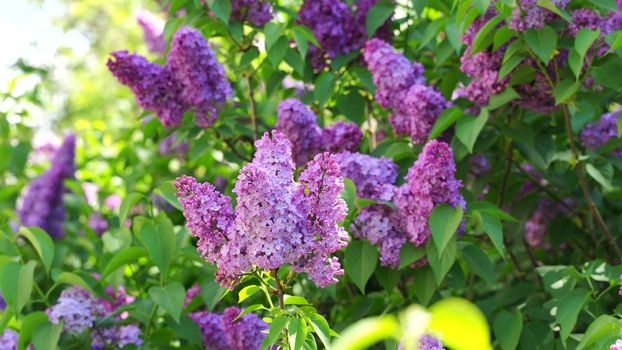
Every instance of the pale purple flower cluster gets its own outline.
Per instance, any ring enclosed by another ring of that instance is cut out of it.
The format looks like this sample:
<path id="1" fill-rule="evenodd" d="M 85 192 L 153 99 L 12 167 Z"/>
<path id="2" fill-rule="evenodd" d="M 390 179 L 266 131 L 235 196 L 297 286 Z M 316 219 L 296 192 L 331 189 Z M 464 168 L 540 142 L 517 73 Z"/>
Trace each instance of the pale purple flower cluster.
<path id="1" fill-rule="evenodd" d="M 163 36 L 163 33 L 165 25 L 165 21 L 148 11 L 144 10 L 135 15 L 138 23 L 142 28 L 145 41 L 150 52 L 159 54 L 163 54 L 166 49 L 166 42 Z"/>
<path id="2" fill-rule="evenodd" d="M 338 281 L 335 277 L 344 274 L 337 259 L 329 255 L 347 245 L 347 233 L 336 224 L 344 218 L 347 211 L 345 203 L 339 196 L 344 186 L 335 157 L 327 153 L 317 154 L 301 174 L 298 185 L 293 180 L 294 166 L 291 153 L 291 144 L 284 134 L 274 130 L 271 139 L 267 133 L 255 143 L 256 151 L 253 161 L 241 170 L 233 191 L 237 196 L 237 204 L 234 212 L 229 198 L 216 191 L 212 184 L 199 184 L 193 178 L 185 176 L 178 178 L 176 182 L 177 193 L 190 229 L 193 235 L 199 238 L 198 250 L 205 259 L 219 267 L 215 277 L 224 285 L 233 287 L 242 273 L 251 270 L 253 266 L 268 270 L 276 269 L 285 264 L 292 264 L 297 271 L 306 272 L 317 285 L 323 287 Z"/>
<path id="3" fill-rule="evenodd" d="M 62 319 L 64 323 L 63 328 L 65 332 L 72 333 L 80 333 L 92 327 L 96 317 L 103 312 L 103 307 L 91 296 L 89 292 L 77 286 L 72 286 L 62 292 L 56 304 L 49 308 L 46 312 L 50 320 L 53 324 L 57 324 Z"/>
<path id="4" fill-rule="evenodd" d="M 188 306 L 193 300 L 195 298 L 201 293 L 201 289 L 200 285 L 196 284 L 190 288 L 186 291 L 186 295 L 184 301 L 184 308 L 188 307 Z"/>
<path id="5" fill-rule="evenodd" d="M 583 146 L 591 150 L 596 150 L 598 149 L 609 140 L 614 138 L 618 138 L 617 123 L 621 110 L 619 110 L 614 112 L 603 114 L 601 118 L 597 121 L 589 124 L 581 131 L 581 139 Z M 613 150 L 612 154 L 618 158 L 622 158 L 622 146 Z"/>
<path id="6" fill-rule="evenodd" d="M 163 156 L 172 156 L 177 157 L 182 159 L 185 158 L 189 150 L 189 144 L 187 141 L 177 142 L 177 133 L 173 132 L 159 143 L 158 149 L 158 153 Z"/>
<path id="7" fill-rule="evenodd" d="M 546 22 L 554 19 L 555 15 L 554 13 L 547 9 L 537 5 L 537 0 L 518 0 L 519 6 L 513 11 L 511 21 L 509 24 L 509 28 L 519 32 L 524 32 L 528 29 L 539 29 L 543 27 Z M 559 8 L 564 9 L 570 0 L 554 0 L 553 4 Z"/>
<path id="8" fill-rule="evenodd" d="M 419 341 L 418 350 L 445 350 L 441 341 L 432 336 L 428 334 L 423 334 L 419 339 Z M 404 349 L 402 344 L 400 343 L 398 346 L 398 350 L 402 350 Z"/>
<path id="9" fill-rule="evenodd" d="M 220 108 L 233 94 L 232 88 L 227 80 L 223 66 L 216 59 L 214 52 L 200 32 L 188 27 L 183 27 L 174 34 L 166 65 L 162 66 L 158 64 L 149 62 L 146 58 L 137 54 L 130 54 L 126 51 L 120 51 L 112 53 L 113 59 L 109 59 L 107 65 L 112 74 L 123 84 L 128 86 L 134 93 L 140 106 L 156 113 L 159 120 L 166 126 L 175 127 L 181 124 L 184 112 L 194 110 L 196 117 L 196 122 L 199 127 L 205 128 L 212 125 Z"/>
<path id="10" fill-rule="evenodd" d="M 602 17 L 595 11 L 591 9 L 587 8 L 579 8 L 581 9 L 574 10 L 571 15 L 571 22 L 568 26 L 568 31 L 571 36 L 574 36 L 582 29 L 598 30 L 604 21 Z"/>
<path id="11" fill-rule="evenodd" d="M 386 266 L 394 268 L 398 268 L 400 264 L 400 252 L 401 248 L 406 241 L 406 237 L 400 227 L 400 219 L 394 210 L 386 205 L 376 204 L 363 208 L 350 227 L 353 237 L 366 240 L 379 248 L 380 254 L 380 262 L 382 266 Z"/>
<path id="12" fill-rule="evenodd" d="M 471 157 L 470 161 L 470 165 L 469 172 L 475 176 L 481 176 L 490 171 L 491 167 L 490 163 L 484 154 L 478 154 Z"/>
<path id="13" fill-rule="evenodd" d="M 5 329 L 0 336 L 0 350 L 16 350 L 17 348 L 19 335 L 14 331 L 12 329 L 6 328 Z"/>
<path id="14" fill-rule="evenodd" d="M 358 148 L 363 136 L 358 126 L 352 123 L 338 122 L 324 129 L 320 128 L 317 123 L 315 114 L 310 108 L 297 99 L 290 98 L 280 102 L 277 108 L 277 112 L 278 118 L 275 127 L 275 129 L 285 134 L 292 144 L 292 152 L 295 163 L 298 166 L 303 165 L 321 151 L 327 151 L 333 153 L 344 151 L 354 151 Z"/>
<path id="15" fill-rule="evenodd" d="M 461 181 L 454 178 L 456 169 L 453 157 L 453 153 L 449 145 L 441 141 L 433 140 L 426 144 L 414 165 L 410 168 L 406 177 L 407 183 L 401 186 L 397 191 L 394 201 L 407 237 L 416 246 L 424 245 L 428 240 L 431 234 L 428 221 L 433 208 L 441 204 L 448 204 L 454 207 L 461 207 L 465 209 L 466 203 L 459 191 L 462 186 Z"/>
<path id="16" fill-rule="evenodd" d="M 64 182 L 67 179 L 73 178 L 75 171 L 75 147 L 76 139 L 75 135 L 71 134 L 66 137 L 63 143 L 56 151 L 51 162 L 51 167 L 44 173 L 32 181 L 28 188 L 18 211 L 22 226 L 34 226 L 39 227 L 44 230 L 52 237 L 56 239 L 64 238 L 63 224 L 65 217 L 65 209 L 63 201 L 63 194 L 67 192 Z"/>
<path id="17" fill-rule="evenodd" d="M 139 347 L 143 344 L 143 340 L 141 339 L 142 333 L 141 329 L 137 325 L 132 324 L 128 325 L 125 325 L 99 329 L 91 334 L 92 337 L 91 350 L 100 350 L 109 349 L 111 345 L 120 349 L 128 345 L 132 345 Z"/>
<path id="18" fill-rule="evenodd" d="M 320 48 L 310 45 L 309 50 L 312 66 L 317 70 L 323 69 L 327 65 L 327 60 L 332 59 L 339 55 L 349 53 L 360 49 L 364 44 L 367 38 L 366 23 L 367 12 L 378 0 L 359 0 L 354 2 L 351 13 L 347 3 L 341 0 L 305 0 L 299 12 L 300 22 L 311 29 L 320 44 Z M 377 31 L 376 36 L 387 39 L 391 38 L 390 20 L 387 20 Z"/>
<path id="19" fill-rule="evenodd" d="M 385 157 L 377 158 L 366 154 L 346 152 L 335 154 L 336 159 L 340 166 L 342 175 L 352 180 L 357 187 L 357 197 L 378 200 L 390 201 L 393 197 L 395 190 L 394 184 L 397 178 L 398 167 L 393 161 Z"/>
<path id="20" fill-rule="evenodd" d="M 94 212 L 89 216 L 88 221 L 88 226 L 98 235 L 100 235 L 104 233 L 108 228 L 109 227 L 108 222 L 104 216 L 100 213 L 98 212 Z"/>
<path id="21" fill-rule="evenodd" d="M 231 0 L 231 19 L 242 22 L 246 21 L 258 27 L 262 26 L 268 22 L 273 18 L 273 10 L 272 6 L 268 0 Z"/>
<path id="22" fill-rule="evenodd" d="M 609 347 L 609 350 L 622 350 L 622 339 L 617 339 L 616 342 Z"/>
<path id="23" fill-rule="evenodd" d="M 372 39 L 366 43 L 363 53 L 364 59 L 371 73 L 377 89 L 375 95 L 377 101 L 382 107 L 393 109 L 390 121 L 396 134 L 409 135 L 414 143 L 421 144 L 426 142 L 429 133 L 437 118 L 444 109 L 451 105 L 435 88 L 425 84 L 423 73 L 423 66 L 418 63 L 412 63 L 404 56 L 394 51 L 393 47 L 384 41 L 377 39 Z"/>
<path id="24" fill-rule="evenodd" d="M 190 313 L 189 315 L 198 325 L 203 335 L 203 345 L 211 350 L 257 350 L 261 348 L 261 344 L 266 335 L 263 331 L 268 329 L 269 325 L 254 314 L 249 313 L 234 321 L 241 311 L 238 307 L 229 307 L 221 314 L 202 311 Z"/>

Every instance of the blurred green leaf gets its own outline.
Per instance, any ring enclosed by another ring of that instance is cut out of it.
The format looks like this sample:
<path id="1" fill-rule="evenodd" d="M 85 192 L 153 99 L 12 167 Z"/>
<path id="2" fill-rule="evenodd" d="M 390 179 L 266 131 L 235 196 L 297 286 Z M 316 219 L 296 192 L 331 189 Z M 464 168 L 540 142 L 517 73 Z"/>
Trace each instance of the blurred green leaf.
<path id="1" fill-rule="evenodd" d="M 43 230 L 37 227 L 20 227 L 19 234 L 23 236 L 32 244 L 40 258 L 42 262 L 46 272 L 49 273 L 51 267 L 54 260 L 55 246 L 53 241 L 49 235 Z"/>
<path id="2" fill-rule="evenodd" d="M 380 28 L 386 20 L 390 18 L 393 13 L 394 8 L 394 4 L 390 1 L 382 0 L 373 5 L 369 10 L 367 14 L 366 21 L 366 27 L 367 33 L 369 38 L 373 37 L 378 28 Z"/>
<path id="3" fill-rule="evenodd" d="M 440 301 L 430 307 L 431 318 L 429 329 L 434 334 L 439 334 L 444 344 L 452 349 L 459 350 L 491 350 L 490 337 L 488 324 L 484 315 L 475 305 L 465 299 L 455 298 L 448 298 Z"/>
<path id="4" fill-rule="evenodd" d="M 32 343 L 36 350 L 53 350 L 57 349 L 58 343 L 61 333 L 63 329 L 63 321 L 53 324 L 49 322 L 45 322 L 37 326 L 34 330 L 32 336 Z"/>
<path id="5" fill-rule="evenodd" d="M 156 304 L 161 307 L 171 315 L 175 322 L 179 323 L 185 297 L 185 288 L 178 282 L 172 282 L 162 287 L 154 286 L 149 289 L 149 295 Z"/>
<path id="6" fill-rule="evenodd" d="M 427 247 L 427 252 L 428 262 L 434 274 L 437 285 L 440 285 L 443 279 L 455 261 L 457 249 L 456 239 L 454 235 L 442 253 L 439 252 L 436 246 L 433 242 L 428 242 Z"/>

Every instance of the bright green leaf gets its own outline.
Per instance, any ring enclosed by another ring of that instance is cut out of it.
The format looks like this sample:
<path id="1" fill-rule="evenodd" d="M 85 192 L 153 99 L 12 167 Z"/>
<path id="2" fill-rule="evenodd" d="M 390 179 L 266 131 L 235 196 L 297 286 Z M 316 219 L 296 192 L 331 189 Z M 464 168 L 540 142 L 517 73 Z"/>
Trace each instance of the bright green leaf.
<path id="1" fill-rule="evenodd" d="M 259 286 L 255 285 L 251 285 L 244 287 L 238 294 L 238 303 L 240 303 L 252 296 L 261 289 Z"/>
<path id="2" fill-rule="evenodd" d="M 102 274 L 102 278 L 106 277 L 121 267 L 129 263 L 136 263 L 140 257 L 146 257 L 146 250 L 141 247 L 127 247 L 114 255 L 103 270 Z"/>
<path id="3" fill-rule="evenodd" d="M 36 350 L 56 350 L 57 348 L 63 326 L 63 322 L 58 322 L 57 324 L 53 324 L 49 322 L 42 323 L 44 324 L 39 324 L 37 328 L 33 331 L 32 338 L 32 343 Z"/>

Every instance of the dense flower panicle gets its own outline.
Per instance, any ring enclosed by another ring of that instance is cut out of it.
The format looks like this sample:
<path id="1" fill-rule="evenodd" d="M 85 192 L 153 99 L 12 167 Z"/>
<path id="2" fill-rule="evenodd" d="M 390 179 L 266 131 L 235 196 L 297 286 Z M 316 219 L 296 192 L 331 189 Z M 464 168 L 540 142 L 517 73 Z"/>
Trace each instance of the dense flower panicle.
<path id="1" fill-rule="evenodd" d="M 174 156 L 180 158 L 185 158 L 189 150 L 189 144 L 187 141 L 179 142 L 177 140 L 177 134 L 178 133 L 174 132 L 162 140 L 158 146 L 158 153 L 163 156 Z"/>
<path id="2" fill-rule="evenodd" d="M 358 153 L 343 152 L 335 155 L 336 159 L 340 166 L 342 175 L 352 180 L 357 188 L 357 197 L 389 201 L 393 198 L 395 190 L 394 184 L 397 178 L 398 167 L 393 161 L 385 157 L 377 158 L 369 155 Z"/>
<path id="3" fill-rule="evenodd" d="M 350 230 L 355 238 L 368 240 L 371 244 L 378 246 L 380 251 L 380 262 L 382 266 L 397 268 L 400 264 L 400 249 L 406 241 L 406 237 L 400 228 L 399 219 L 394 210 L 385 205 L 374 204 L 363 208 L 351 225 Z"/>
<path id="4" fill-rule="evenodd" d="M 139 348 L 143 344 L 143 340 L 141 339 L 142 333 L 141 329 L 137 325 L 131 324 L 130 325 L 107 327 L 109 328 L 103 328 L 91 333 L 92 340 L 91 347 L 92 350 L 101 350 L 108 349 L 112 346 L 115 348 L 122 348 L 128 345 L 132 344 Z"/>
<path id="5" fill-rule="evenodd" d="M 188 27 L 181 27 L 173 36 L 170 51 L 167 58 L 167 66 L 182 86 L 181 97 L 186 104 L 194 107 L 198 126 L 205 128 L 212 125 L 221 106 L 232 96 L 233 92 L 222 65 L 217 60 L 214 52 L 200 32 Z"/>
<path id="6" fill-rule="evenodd" d="M 509 77 L 505 77 L 499 81 L 499 71 L 504 50 L 499 50 L 493 53 L 484 51 L 471 55 L 471 49 L 467 48 L 461 59 L 461 70 L 472 79 L 466 87 L 460 88 L 457 92 L 457 96 L 466 98 L 477 106 L 482 106 L 487 104 L 490 96 L 494 95 L 503 91 L 509 82 Z"/>
<path id="7" fill-rule="evenodd" d="M 186 291 L 186 295 L 184 301 L 184 308 L 188 307 L 188 306 L 201 292 L 201 288 L 199 284 L 196 284 L 190 288 Z"/>
<path id="8" fill-rule="evenodd" d="M 408 89 L 411 85 L 424 83 L 425 79 L 423 75 L 424 68 L 419 62 L 411 62 L 403 55 L 396 52 L 391 45 L 379 39 L 370 39 L 365 45 L 363 52 L 363 56 L 368 68 L 372 74 L 373 81 L 376 87 L 375 99 L 383 108 L 396 108 L 401 102 L 402 96 Z"/>
<path id="9" fill-rule="evenodd" d="M 521 107 L 543 114 L 549 114 L 554 110 L 556 105 L 552 90 L 545 77 L 542 73 L 537 72 L 533 81 L 527 84 L 519 84 L 514 87 L 516 91 L 521 97 L 512 101 L 512 103 Z M 527 63 L 535 66 L 535 61 L 531 60 L 526 60 Z"/>
<path id="10" fill-rule="evenodd" d="M 609 350 L 622 350 L 622 339 L 617 339 L 615 343 L 610 346 Z"/>
<path id="11" fill-rule="evenodd" d="M 300 271 L 305 271 L 316 284 L 323 286 L 329 279 L 329 275 L 342 273 L 337 260 L 329 258 L 329 254 L 343 247 L 348 236 L 336 223 L 345 217 L 346 206 L 339 196 L 343 184 L 334 157 L 328 154 L 318 154 L 300 177 L 300 186 L 293 180 L 294 166 L 291 156 L 291 145 L 285 135 L 274 130 L 271 139 L 267 133 L 255 143 L 256 151 L 253 161 L 245 166 L 240 172 L 233 191 L 237 196 L 235 213 L 230 209 L 230 199 L 220 194 L 209 184 L 199 184 L 191 177 L 180 177 L 175 184 L 191 233 L 199 238 L 198 249 L 205 258 L 218 266 L 217 281 L 232 288 L 241 274 L 255 266 L 267 270 L 275 269 L 285 264 L 291 264 Z M 332 277 L 331 283 L 337 281 Z"/>
<path id="12" fill-rule="evenodd" d="M 142 56 L 137 54 L 130 54 L 126 51 L 118 51 L 111 54 L 113 58 L 108 60 L 107 65 L 112 74 L 123 84 L 129 87 L 135 95 L 138 103 L 142 108 L 155 112 L 158 118 L 165 126 L 174 127 L 179 126 L 182 120 L 183 114 L 187 107 L 181 99 L 181 84 L 174 78 L 172 73 L 168 67 L 163 66 L 150 62 Z"/>
<path id="13" fill-rule="evenodd" d="M 471 46 L 477 34 L 484 26 L 491 19 L 497 15 L 497 12 L 491 7 L 485 14 L 484 16 L 477 17 L 470 25 L 466 30 L 461 37 L 461 41 L 467 46 Z"/>
<path id="14" fill-rule="evenodd" d="M 108 222 L 104 216 L 100 213 L 95 212 L 97 213 L 93 213 L 89 216 L 88 223 L 89 227 L 98 235 L 100 235 L 104 233 L 108 228 Z"/>
<path id="15" fill-rule="evenodd" d="M 87 329 L 91 328 L 97 315 L 101 313 L 102 307 L 87 291 L 77 286 L 72 286 L 62 292 L 56 304 L 49 308 L 46 312 L 51 322 L 55 324 L 63 320 L 64 324 L 63 328 L 65 332 L 72 333 L 80 333 Z"/>
<path id="16" fill-rule="evenodd" d="M 39 227 L 44 230 L 51 236 L 56 239 L 64 238 L 63 224 L 65 217 L 65 209 L 63 201 L 63 194 L 67 192 L 64 182 L 67 179 L 73 178 L 75 171 L 75 147 L 76 139 L 75 135 L 71 134 L 65 138 L 64 142 L 56 151 L 52 159 L 50 168 L 40 176 L 33 180 L 26 191 L 21 204 L 17 212 L 23 226 L 34 226 Z"/>
<path id="17" fill-rule="evenodd" d="M 257 350 L 261 348 L 261 343 L 266 336 L 263 331 L 268 329 L 269 325 L 254 314 L 250 313 L 243 316 L 239 319 L 234 321 L 241 311 L 238 307 L 230 307 L 224 310 L 223 314 L 219 314 L 203 311 L 190 313 L 189 315 L 198 325 L 202 333 L 204 346 L 211 350 Z"/>
<path id="18" fill-rule="evenodd" d="M 357 150 L 363 137 L 363 135 L 360 129 L 356 124 L 352 123 L 339 121 L 322 130 L 323 142 L 323 146 L 324 150 L 333 153 L 338 153 L 344 151 L 350 151 L 352 152 Z"/>
<path id="19" fill-rule="evenodd" d="M 437 339 L 430 335 L 426 334 L 424 334 L 424 335 L 420 337 L 419 344 L 419 350 L 445 350 L 442 343 Z"/>
<path id="20" fill-rule="evenodd" d="M 275 128 L 286 135 L 290 142 L 295 163 L 299 166 L 304 164 L 316 154 L 320 152 L 322 145 L 322 129 L 317 125 L 316 116 L 309 108 L 300 101 L 296 99 L 287 99 L 280 102 L 277 109 L 278 119 L 276 123 Z"/>
<path id="21" fill-rule="evenodd" d="M 395 112 L 390 116 L 390 121 L 396 133 L 401 134 L 409 135 L 415 144 L 424 144 L 437 118 L 445 108 L 449 108 L 450 104 L 441 94 L 432 87 L 421 84 L 415 84 L 409 88 L 400 104 L 395 108 Z"/>
<path id="22" fill-rule="evenodd" d="M 462 182 L 454 177 L 456 169 L 453 157 L 453 153 L 449 145 L 442 141 L 432 140 L 426 144 L 414 165 L 410 168 L 406 177 L 407 182 L 398 189 L 394 200 L 400 220 L 410 242 L 418 246 L 425 244 L 431 235 L 428 221 L 433 208 L 440 204 L 448 204 L 454 207 L 460 206 L 465 210 L 466 203 L 459 191 L 462 186 Z"/>
<path id="23" fill-rule="evenodd" d="M 5 328 L 5 329 L 0 336 L 0 350 L 16 350 L 18 342 L 19 336 L 16 332 L 8 328 Z"/>
<path id="24" fill-rule="evenodd" d="M 619 110 L 614 112 L 603 114 L 601 118 L 597 121 L 589 124 L 581 131 L 581 139 L 583 146 L 594 151 L 598 149 L 609 140 L 614 138 L 618 138 L 617 127 L 617 121 L 620 115 L 621 110 Z M 612 151 L 612 154 L 619 158 L 622 158 L 622 146 Z"/>
<path id="25" fill-rule="evenodd" d="M 255 26 L 260 27 L 270 21 L 273 17 L 273 10 L 272 6 L 268 0 L 233 0 L 231 3 L 231 19 L 242 22 L 247 21 Z"/>
<path id="26" fill-rule="evenodd" d="M 555 18 L 554 13 L 549 10 L 537 5 L 537 0 L 519 0 L 520 7 L 513 10 L 511 22 L 509 24 L 510 29 L 520 32 L 524 32 L 528 29 L 538 29 L 543 27 L 546 22 Z M 570 0 L 554 0 L 553 4 L 560 9 L 564 9 Z"/>
<path id="27" fill-rule="evenodd" d="M 587 8 L 582 8 L 573 11 L 571 15 L 571 22 L 568 26 L 568 31 L 571 36 L 575 36 L 581 29 L 586 29 L 595 30 L 600 29 L 600 27 L 604 22 L 603 18 L 595 11 L 591 9 Z"/>
<path id="28" fill-rule="evenodd" d="M 142 10 L 135 16 L 138 23 L 142 28 L 145 41 L 150 52 L 161 54 L 165 52 L 166 48 L 166 41 L 164 40 L 163 33 L 165 25 L 165 21 L 148 11 Z"/>
<path id="29" fill-rule="evenodd" d="M 470 167 L 469 172 L 475 176 L 481 176 L 491 170 L 491 165 L 485 155 L 481 154 L 477 154 L 470 158 Z"/>
<path id="30" fill-rule="evenodd" d="M 622 30 L 622 10 L 617 11 L 608 13 L 606 20 L 601 25 L 602 34 L 605 35 L 612 33 L 617 30 Z"/>

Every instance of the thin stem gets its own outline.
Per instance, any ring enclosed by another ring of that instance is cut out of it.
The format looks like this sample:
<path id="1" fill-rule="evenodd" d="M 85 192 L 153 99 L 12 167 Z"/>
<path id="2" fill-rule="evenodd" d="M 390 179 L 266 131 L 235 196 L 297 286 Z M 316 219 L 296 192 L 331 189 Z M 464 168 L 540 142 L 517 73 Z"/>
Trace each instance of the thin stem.
<path id="1" fill-rule="evenodd" d="M 536 270 L 538 266 L 537 260 L 536 260 L 531 248 L 524 238 L 522 241 L 524 245 L 534 272 L 539 286 L 543 286 L 543 282 L 541 277 Z"/>
<path id="2" fill-rule="evenodd" d="M 578 177 L 580 186 L 583 193 L 584 198 L 596 220 L 597 224 L 600 226 L 610 245 L 617 255 L 618 257 L 622 257 L 622 251 L 614 238 L 611 234 L 599 210 L 591 196 L 587 180 L 585 176 L 583 164 L 579 159 L 579 155 L 573 134 L 570 120 L 570 116 L 567 105 L 563 104 L 563 109 L 567 135 L 571 148 L 573 159 L 576 163 L 575 169 Z"/>
<path id="3" fill-rule="evenodd" d="M 155 317 L 158 306 L 158 305 L 154 303 L 151 311 L 150 315 L 145 332 L 145 336 L 144 338 L 147 343 L 149 342 L 149 339 L 152 327 L 152 324 Z"/>
<path id="4" fill-rule="evenodd" d="M 273 269 L 275 270 L 271 270 L 272 274 L 272 276 L 275 280 L 276 288 L 276 292 L 279 304 L 279 307 L 284 310 L 285 310 L 284 298 L 284 289 L 280 279 L 279 280 L 278 273 L 278 269 Z M 288 333 L 286 327 L 284 330 L 285 337 L 284 338 L 284 343 L 286 346 L 286 348 L 289 348 L 288 341 Z"/>
<path id="5" fill-rule="evenodd" d="M 253 141 L 257 140 L 258 136 L 257 127 L 257 121 L 258 117 L 256 104 L 254 96 L 254 89 L 251 76 L 249 75 L 248 74 L 247 79 L 249 90 L 249 99 L 251 106 L 251 123 L 252 129 Z"/>

